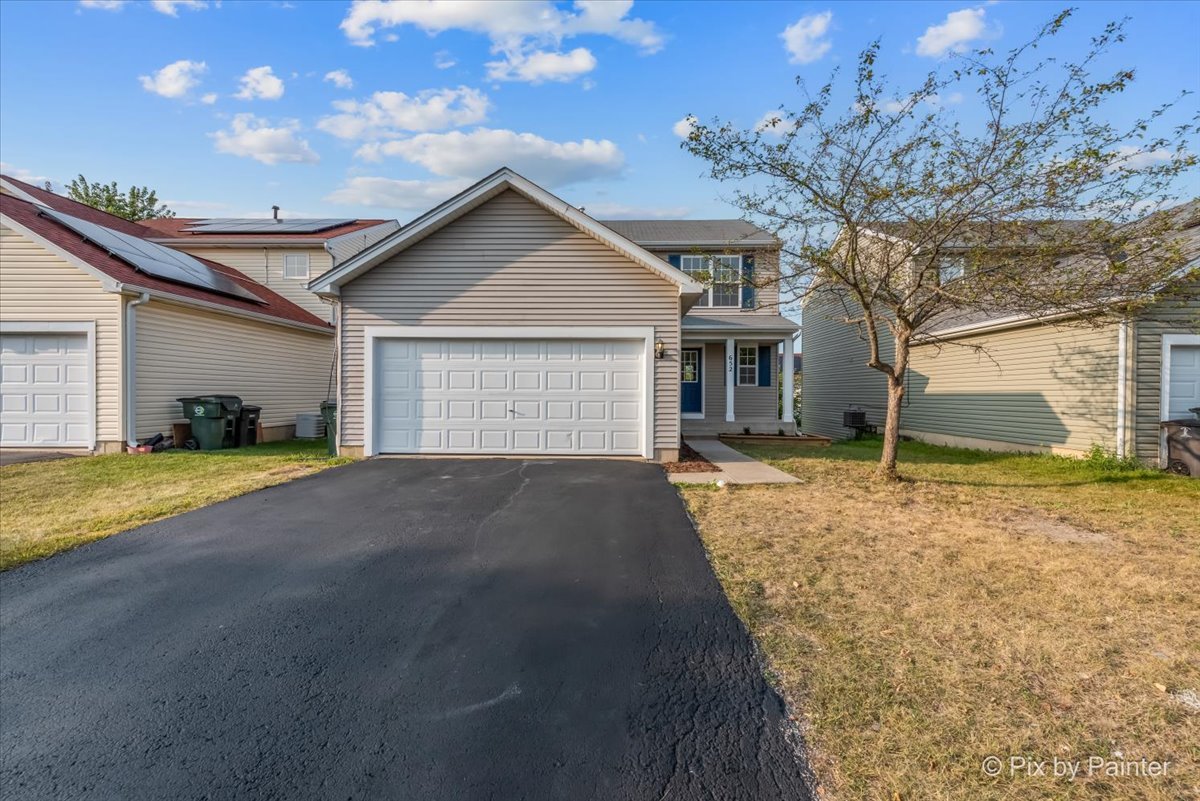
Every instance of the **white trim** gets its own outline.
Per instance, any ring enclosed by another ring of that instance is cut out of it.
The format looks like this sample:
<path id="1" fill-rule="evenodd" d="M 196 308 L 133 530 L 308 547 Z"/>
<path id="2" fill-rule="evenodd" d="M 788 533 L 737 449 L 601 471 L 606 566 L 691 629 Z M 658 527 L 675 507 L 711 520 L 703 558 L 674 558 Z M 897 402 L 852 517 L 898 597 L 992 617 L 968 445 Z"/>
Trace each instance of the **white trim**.
<path id="1" fill-rule="evenodd" d="M 364 456 L 377 456 L 374 432 L 375 399 L 374 368 L 376 341 L 380 339 L 489 339 L 640 340 L 644 342 L 643 361 L 644 377 L 642 451 L 645 459 L 653 459 L 654 449 L 655 333 L 653 327 L 597 326 L 576 327 L 568 326 L 429 326 L 378 325 L 363 327 L 364 360 L 363 393 L 363 442 Z"/>
<path id="2" fill-rule="evenodd" d="M 58 321 L 48 322 L 30 321 L 0 321 L 0 333 L 26 333 L 69 334 L 86 333 L 89 362 L 88 369 L 88 396 L 91 409 L 87 438 L 89 450 L 95 450 L 97 442 L 97 419 L 98 411 L 97 404 L 96 321 Z"/>
<path id="3" fill-rule="evenodd" d="M 704 288 L 668 263 L 508 168 L 502 168 L 463 192 L 431 210 L 390 236 L 310 282 L 308 288 L 313 292 L 328 293 L 436 231 L 507 189 L 516 191 L 548 211 L 679 287 L 680 294 L 700 294 Z"/>
<path id="4" fill-rule="evenodd" d="M 758 386 L 759 366 L 759 343 L 755 341 L 738 340 L 736 343 L 737 366 L 736 375 L 739 387 Z M 755 377 L 753 383 L 742 383 L 741 377 L 740 350 L 743 348 L 752 348 L 754 352 L 754 363 Z"/>
<path id="5" fill-rule="evenodd" d="M 964 335 L 1003 330 L 1052 322 L 1078 316 L 1083 313 L 1079 311 L 1069 311 L 1038 317 L 1023 315 L 1014 315 L 953 327 L 924 334 L 916 338 L 915 344 L 925 344 Z"/>
<path id="6" fill-rule="evenodd" d="M 780 375 L 782 397 L 781 402 L 781 423 L 788 423 L 795 424 L 794 405 L 794 337 L 788 336 L 782 341 L 783 355 L 780 366 L 781 376 Z"/>
<path id="7" fill-rule="evenodd" d="M 698 376 L 700 384 L 701 412 L 682 412 L 682 387 L 680 391 L 680 419 L 695 420 L 704 420 L 706 412 L 706 371 L 704 367 L 706 352 L 705 343 L 700 343 L 693 345 L 680 345 L 682 369 L 682 350 L 699 350 Z"/>
<path id="8" fill-rule="evenodd" d="M 146 293 L 152 297 L 181 305 L 190 306 L 206 310 L 219 312 L 260 322 L 330 335 L 334 334 L 333 326 L 323 326 L 288 320 L 271 315 L 236 308 L 222 304 L 173 294 L 155 289 L 150 289 L 130 284 L 123 284 L 122 289 L 127 292 L 139 294 Z"/>
<path id="9" fill-rule="evenodd" d="M 735 402 L 737 350 L 736 340 L 728 337 L 725 341 L 725 363 L 723 372 L 726 401 L 725 418 L 726 422 L 735 422 Z"/>
<path id="10" fill-rule="evenodd" d="M 103 290 L 109 292 L 120 292 L 121 284 L 110 276 L 62 248 L 49 240 L 6 215 L 0 215 L 0 222 L 25 237 L 34 241 L 48 251 L 69 263 L 100 282 Z"/>

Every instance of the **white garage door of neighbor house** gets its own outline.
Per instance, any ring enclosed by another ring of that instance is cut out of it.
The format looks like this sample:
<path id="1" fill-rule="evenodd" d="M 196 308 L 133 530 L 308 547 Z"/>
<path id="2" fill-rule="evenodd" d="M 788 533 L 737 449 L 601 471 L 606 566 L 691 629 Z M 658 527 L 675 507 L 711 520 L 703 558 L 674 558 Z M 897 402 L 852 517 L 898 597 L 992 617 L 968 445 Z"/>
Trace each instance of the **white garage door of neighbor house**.
<path id="1" fill-rule="evenodd" d="M 1193 416 L 1189 409 L 1200 406 L 1200 346 L 1190 345 L 1174 345 L 1170 350 L 1170 374 L 1168 419 L 1189 419 Z"/>
<path id="2" fill-rule="evenodd" d="M 27 446 L 90 447 L 91 394 L 90 387 L 89 352 L 86 334 L 0 333 L 0 445 L 12 447 Z"/>
<path id="3" fill-rule="evenodd" d="M 376 383 L 375 435 L 379 453 L 543 454 L 641 455 L 644 426 L 644 343 L 640 341 L 430 340 L 378 339 L 375 363 Z"/>

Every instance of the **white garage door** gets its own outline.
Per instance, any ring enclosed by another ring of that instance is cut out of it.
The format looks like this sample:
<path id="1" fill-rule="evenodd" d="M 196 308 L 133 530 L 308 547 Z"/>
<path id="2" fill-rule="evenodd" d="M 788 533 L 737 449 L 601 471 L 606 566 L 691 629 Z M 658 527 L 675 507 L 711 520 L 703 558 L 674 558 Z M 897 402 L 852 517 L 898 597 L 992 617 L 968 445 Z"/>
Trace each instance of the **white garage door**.
<path id="1" fill-rule="evenodd" d="M 375 436 L 379 453 L 581 454 L 638 455 L 643 452 L 645 386 L 642 341 L 425 340 L 379 339 L 375 362 Z"/>
<path id="2" fill-rule="evenodd" d="M 0 445 L 14 447 L 23 446 L 90 447 L 91 395 L 88 345 L 86 334 L 0 333 Z"/>
<path id="3" fill-rule="evenodd" d="M 1192 418 L 1191 408 L 1200 407 L 1200 346 L 1173 345 L 1170 349 L 1170 363 L 1169 406 L 1167 419 L 1188 419 Z"/>

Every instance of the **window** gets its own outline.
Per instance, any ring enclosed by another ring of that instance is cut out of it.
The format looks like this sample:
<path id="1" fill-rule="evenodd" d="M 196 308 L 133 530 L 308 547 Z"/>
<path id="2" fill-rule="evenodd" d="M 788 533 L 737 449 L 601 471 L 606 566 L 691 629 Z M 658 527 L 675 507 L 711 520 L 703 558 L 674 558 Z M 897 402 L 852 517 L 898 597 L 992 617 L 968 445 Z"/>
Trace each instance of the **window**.
<path id="1" fill-rule="evenodd" d="M 738 365 L 737 385 L 742 386 L 748 385 L 756 386 L 758 382 L 758 345 L 738 346 Z"/>
<path id="2" fill-rule="evenodd" d="M 939 284 L 944 285 L 963 277 L 965 273 L 965 259 L 961 257 L 946 257 L 941 260 L 939 264 Z"/>
<path id="3" fill-rule="evenodd" d="M 681 379 L 683 383 L 694 383 L 698 381 L 698 373 L 699 351 L 695 350 L 683 350 L 681 353 Z"/>
<path id="4" fill-rule="evenodd" d="M 285 279 L 307 279 L 309 276 L 309 254 L 285 254 L 284 259 L 284 267 L 283 274 Z"/>
<path id="5" fill-rule="evenodd" d="M 741 293 L 742 255 L 720 255 L 716 256 L 682 255 L 679 265 L 684 272 L 706 285 L 707 289 L 696 306 L 702 307 L 731 308 L 741 308 Z"/>

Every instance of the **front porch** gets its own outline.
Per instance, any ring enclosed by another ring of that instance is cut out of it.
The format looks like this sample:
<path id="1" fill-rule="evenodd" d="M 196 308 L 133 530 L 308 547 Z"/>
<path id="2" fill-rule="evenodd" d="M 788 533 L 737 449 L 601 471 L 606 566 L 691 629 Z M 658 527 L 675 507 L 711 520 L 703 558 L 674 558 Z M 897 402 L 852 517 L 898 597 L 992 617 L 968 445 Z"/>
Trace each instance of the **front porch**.
<path id="1" fill-rule="evenodd" d="M 793 415 L 793 334 L 798 327 L 793 322 L 779 315 L 733 314 L 717 316 L 685 316 L 682 324 L 680 404 L 682 436 L 714 436 L 724 433 L 795 433 L 796 428 Z"/>

